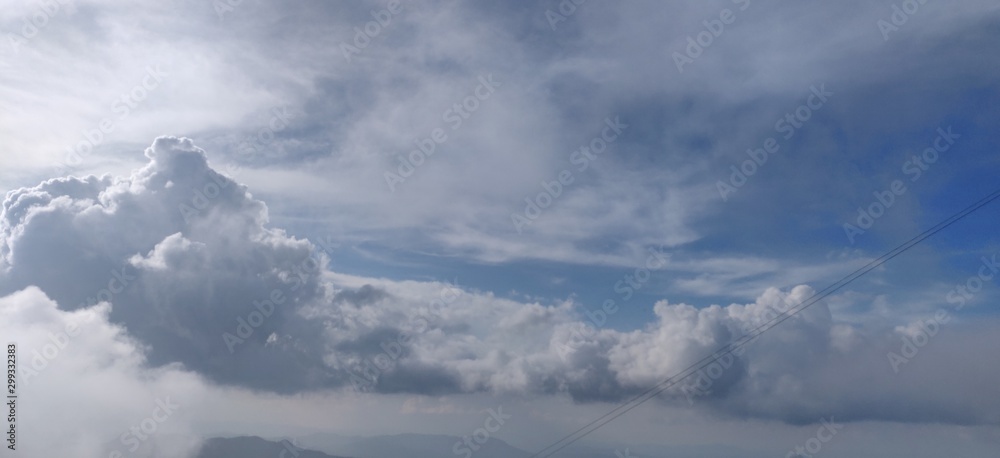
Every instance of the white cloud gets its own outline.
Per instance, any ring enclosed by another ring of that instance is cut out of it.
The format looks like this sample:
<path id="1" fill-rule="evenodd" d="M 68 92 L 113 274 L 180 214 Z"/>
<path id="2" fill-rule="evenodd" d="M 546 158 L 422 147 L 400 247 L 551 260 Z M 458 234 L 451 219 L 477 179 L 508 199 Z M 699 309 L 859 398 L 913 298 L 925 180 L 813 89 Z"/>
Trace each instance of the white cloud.
<path id="1" fill-rule="evenodd" d="M 157 456 L 185 457 L 199 445 L 199 435 L 190 428 L 189 404 L 204 395 L 205 387 L 200 377 L 175 365 L 152 368 L 145 365 L 142 344 L 130 336 L 123 327 L 108 322 L 111 305 L 105 303 L 73 311 L 63 311 L 39 289 L 32 287 L 0 299 L 0 332 L 8 341 L 17 343 L 20 372 L 17 403 L 18 453 L 22 456 L 77 456 L 83 458 L 106 457 L 116 449 L 126 456 L 149 456 L 151 448 L 158 451 Z M 160 421 L 148 422 L 154 415 Z"/>
<path id="2" fill-rule="evenodd" d="M 7 270 L 0 278 L 0 289 L 10 292 L 35 285 L 68 309 L 102 313 L 145 346 L 150 368 L 177 362 L 217 383 L 284 393 L 357 388 L 385 393 L 423 393 L 566 394 L 579 401 L 622 400 L 668 377 L 814 293 L 804 285 L 785 292 L 769 288 L 753 304 L 699 307 L 662 301 L 653 306 L 657 320 L 638 330 L 588 329 L 581 304 L 573 300 L 549 304 L 519 302 L 445 283 L 363 278 L 326 271 L 312 244 L 267 227 L 267 208 L 241 185 L 209 168 L 204 153 L 188 139 L 162 137 L 145 151 L 150 163 L 126 178 L 56 179 L 8 194 L 0 223 L 0 253 Z M 708 407 L 732 414 L 800 421 L 834 408 L 846 419 L 908 420 L 912 396 L 936 397 L 935 392 L 892 391 L 897 382 L 883 356 L 892 340 L 891 322 L 871 321 L 864 328 L 836 320 L 822 301 L 767 333 L 699 395 Z M 940 400 L 923 408 L 917 421 L 990 422 L 989 403 Z M 668 391 L 668 398 L 682 403 L 689 393 L 682 384 Z M 879 408 L 851 404 L 874 393 L 880 393 Z M 853 388 L 852 377 L 871 373 L 869 386 Z M 112 309 L 87 306 L 102 301 L 113 303 Z M 834 389 L 833 394 L 816 392 L 820 387 Z M 923 359 L 938 362 L 933 352 Z"/>

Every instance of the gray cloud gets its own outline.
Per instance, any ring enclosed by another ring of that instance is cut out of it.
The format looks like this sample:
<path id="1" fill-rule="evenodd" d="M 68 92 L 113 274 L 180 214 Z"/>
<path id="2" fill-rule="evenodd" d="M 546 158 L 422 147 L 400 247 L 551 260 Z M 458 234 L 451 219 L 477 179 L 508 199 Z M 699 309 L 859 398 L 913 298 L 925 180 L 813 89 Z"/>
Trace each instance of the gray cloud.
<path id="1" fill-rule="evenodd" d="M 4 271 L 0 287 L 9 293 L 35 284 L 67 310 L 85 310 L 100 301 L 111 303 L 108 320 L 121 326 L 146 347 L 147 364 L 156 367 L 177 362 L 215 382 L 283 393 L 357 387 L 359 376 L 367 390 L 385 393 L 560 393 L 581 402 L 623 400 L 652 386 L 814 292 L 804 285 L 785 292 L 770 288 L 753 303 L 699 308 L 660 301 L 653 307 L 657 319 L 638 331 L 595 329 L 579 314 L 580 303 L 568 302 L 547 305 L 518 302 L 435 282 L 401 282 L 344 276 L 324 269 L 326 258 L 312 244 L 267 227 L 267 208 L 243 186 L 208 167 L 204 152 L 187 139 L 161 137 L 145 152 L 150 164 L 126 177 L 56 179 L 8 193 L 0 220 L 0 242 Z M 835 411 L 843 420 L 939 421 L 961 423 L 995 423 L 993 405 L 972 380 L 962 378 L 956 364 L 947 362 L 953 347 L 946 345 L 922 358 L 957 370 L 927 377 L 965 389 L 939 394 L 930 383 L 916 388 L 898 388 L 903 376 L 891 373 L 884 356 L 900 335 L 884 320 L 861 327 L 838 321 L 821 302 L 766 334 L 722 370 L 694 398 L 697 405 L 728 414 L 801 422 Z M 679 384 L 663 394 L 664 401 L 683 406 L 691 396 L 690 385 Z M 961 327 L 963 338 L 983 344 L 993 338 Z M 993 366 L 985 365 L 983 377 L 995 377 Z"/>

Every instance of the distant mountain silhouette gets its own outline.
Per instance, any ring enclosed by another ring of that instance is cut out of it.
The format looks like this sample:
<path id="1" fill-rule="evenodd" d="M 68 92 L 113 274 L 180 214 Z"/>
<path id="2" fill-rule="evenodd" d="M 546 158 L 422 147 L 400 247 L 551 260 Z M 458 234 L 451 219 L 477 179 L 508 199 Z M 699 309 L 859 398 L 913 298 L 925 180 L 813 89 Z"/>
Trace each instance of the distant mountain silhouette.
<path id="1" fill-rule="evenodd" d="M 459 436 L 406 434 L 366 437 L 348 436 L 324 433 L 297 437 L 292 442 L 280 439 L 268 440 L 256 437 L 215 438 L 207 440 L 196 458 L 429 458 L 467 457 L 464 441 Z M 578 458 L 614 458 L 618 456 L 628 456 L 634 458 L 714 458 L 723 457 L 764 458 L 772 455 L 727 446 L 705 445 L 681 445 L 669 446 L 620 444 L 599 446 L 576 443 L 560 451 L 556 456 Z M 530 458 L 532 453 L 510 445 L 498 438 L 493 437 L 472 452 L 470 458 Z M 455 443 L 463 444 L 456 448 Z"/>
<path id="2" fill-rule="evenodd" d="M 494 436 L 481 445 L 476 444 L 479 450 L 472 450 L 465 445 L 461 437 L 441 435 L 401 434 L 400 435 L 348 438 L 340 436 L 327 440 L 322 434 L 298 439 L 306 447 L 362 458 L 429 458 L 454 457 L 465 458 L 467 449 L 473 458 L 528 458 L 532 454 L 512 446 Z M 461 443 L 458 447 L 456 452 L 456 443 Z"/>
<path id="3" fill-rule="evenodd" d="M 316 451 L 306 450 L 295 447 L 289 441 L 273 442 L 257 437 L 244 436 L 232 438 L 215 438 L 206 440 L 196 458 L 343 458 Z"/>

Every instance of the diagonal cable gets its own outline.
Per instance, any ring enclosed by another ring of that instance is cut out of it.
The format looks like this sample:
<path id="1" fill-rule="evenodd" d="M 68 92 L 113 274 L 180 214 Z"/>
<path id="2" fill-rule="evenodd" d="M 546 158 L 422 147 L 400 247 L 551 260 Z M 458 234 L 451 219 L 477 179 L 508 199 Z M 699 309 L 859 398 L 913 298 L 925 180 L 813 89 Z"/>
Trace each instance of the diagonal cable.
<path id="1" fill-rule="evenodd" d="M 820 291 L 795 306 L 749 331 L 744 335 L 697 361 L 678 373 L 668 378 L 557 441 L 534 454 L 530 458 L 548 457 L 619 417 L 724 356 L 748 344 L 765 332 L 871 271 L 1000 197 L 1000 188 L 943 221 L 912 238 Z"/>

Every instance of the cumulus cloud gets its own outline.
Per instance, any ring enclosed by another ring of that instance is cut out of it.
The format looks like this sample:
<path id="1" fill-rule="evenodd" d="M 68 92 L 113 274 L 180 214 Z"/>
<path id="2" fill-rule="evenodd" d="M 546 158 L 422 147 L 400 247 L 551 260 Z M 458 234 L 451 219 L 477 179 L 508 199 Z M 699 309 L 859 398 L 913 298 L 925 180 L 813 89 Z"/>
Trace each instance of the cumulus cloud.
<path id="1" fill-rule="evenodd" d="M 320 329 L 296 318 L 295 309 L 324 297 L 324 287 L 318 283 L 319 262 L 310 243 L 285 236 L 282 231 L 265 229 L 267 206 L 248 195 L 246 188 L 208 167 L 206 155 L 189 140 L 163 136 L 144 152 L 150 163 L 129 177 L 59 178 L 8 193 L 5 200 L 0 235 L 5 273 L 2 289 L 8 292 L 35 284 L 64 307 L 73 309 L 104 301 L 116 304 L 109 316 L 150 346 L 149 360 L 153 365 L 179 361 L 222 382 L 239 383 L 275 390 L 293 390 L 322 383 L 317 348 L 296 344 Z M 295 335 L 274 334 L 280 329 Z"/>
<path id="2" fill-rule="evenodd" d="M 267 207 L 242 185 L 209 166 L 205 152 L 185 138 L 160 137 L 145 152 L 149 164 L 127 177 L 58 178 L 7 193 L 0 219 L 0 294 L 14 294 L 5 309 L 21 323 L 40 315 L 58 328 L 62 319 L 91 317 L 100 325 L 88 339 L 104 336 L 105 349 L 74 364 L 96 373 L 125 364 L 132 370 L 188 380 L 196 374 L 216 383 L 279 393 L 297 393 L 327 389 L 429 394 L 470 393 L 567 395 L 578 401 L 619 401 L 645 390 L 815 293 L 811 288 L 768 289 L 754 303 L 701 307 L 660 301 L 654 307 L 656 320 L 639 330 L 620 331 L 590 324 L 578 302 L 526 303 L 466 289 L 453 283 L 404 281 L 357 277 L 326 270 L 327 257 L 315 245 L 268 226 Z M 820 302 L 762 336 L 695 391 L 689 383 L 669 389 L 662 399 L 680 406 L 695 397 L 697 404 L 725 414 L 772 418 L 793 422 L 811 421 L 834 410 L 843 418 L 972 423 L 996 422 L 996 406 L 975 382 L 949 373 L 933 377 L 961 390 L 943 394 L 930 387 L 897 389 L 900 380 L 883 357 L 897 336 L 890 326 L 857 327 L 837 321 L 826 304 Z M 948 351 L 926 355 L 926 361 L 947 362 Z M 992 336 L 968 333 L 970 340 L 987 345 Z M 110 353 L 122 355 L 103 362 L 91 359 Z M 996 368 L 982 368 L 983 376 L 996 377 Z"/>
<path id="3" fill-rule="evenodd" d="M 148 457 L 185 457 L 198 447 L 200 438 L 190 426 L 190 402 L 203 398 L 205 390 L 201 377 L 174 364 L 149 367 L 144 358 L 144 345 L 129 335 L 124 328 L 109 321 L 111 306 L 106 302 L 72 311 L 62 310 L 38 288 L 31 287 L 0 299 L 0 335 L 17 344 L 20 373 L 17 404 L 18 448 L 19 456 L 75 456 L 85 458 L 107 457 L 118 451 L 123 456 Z"/>

